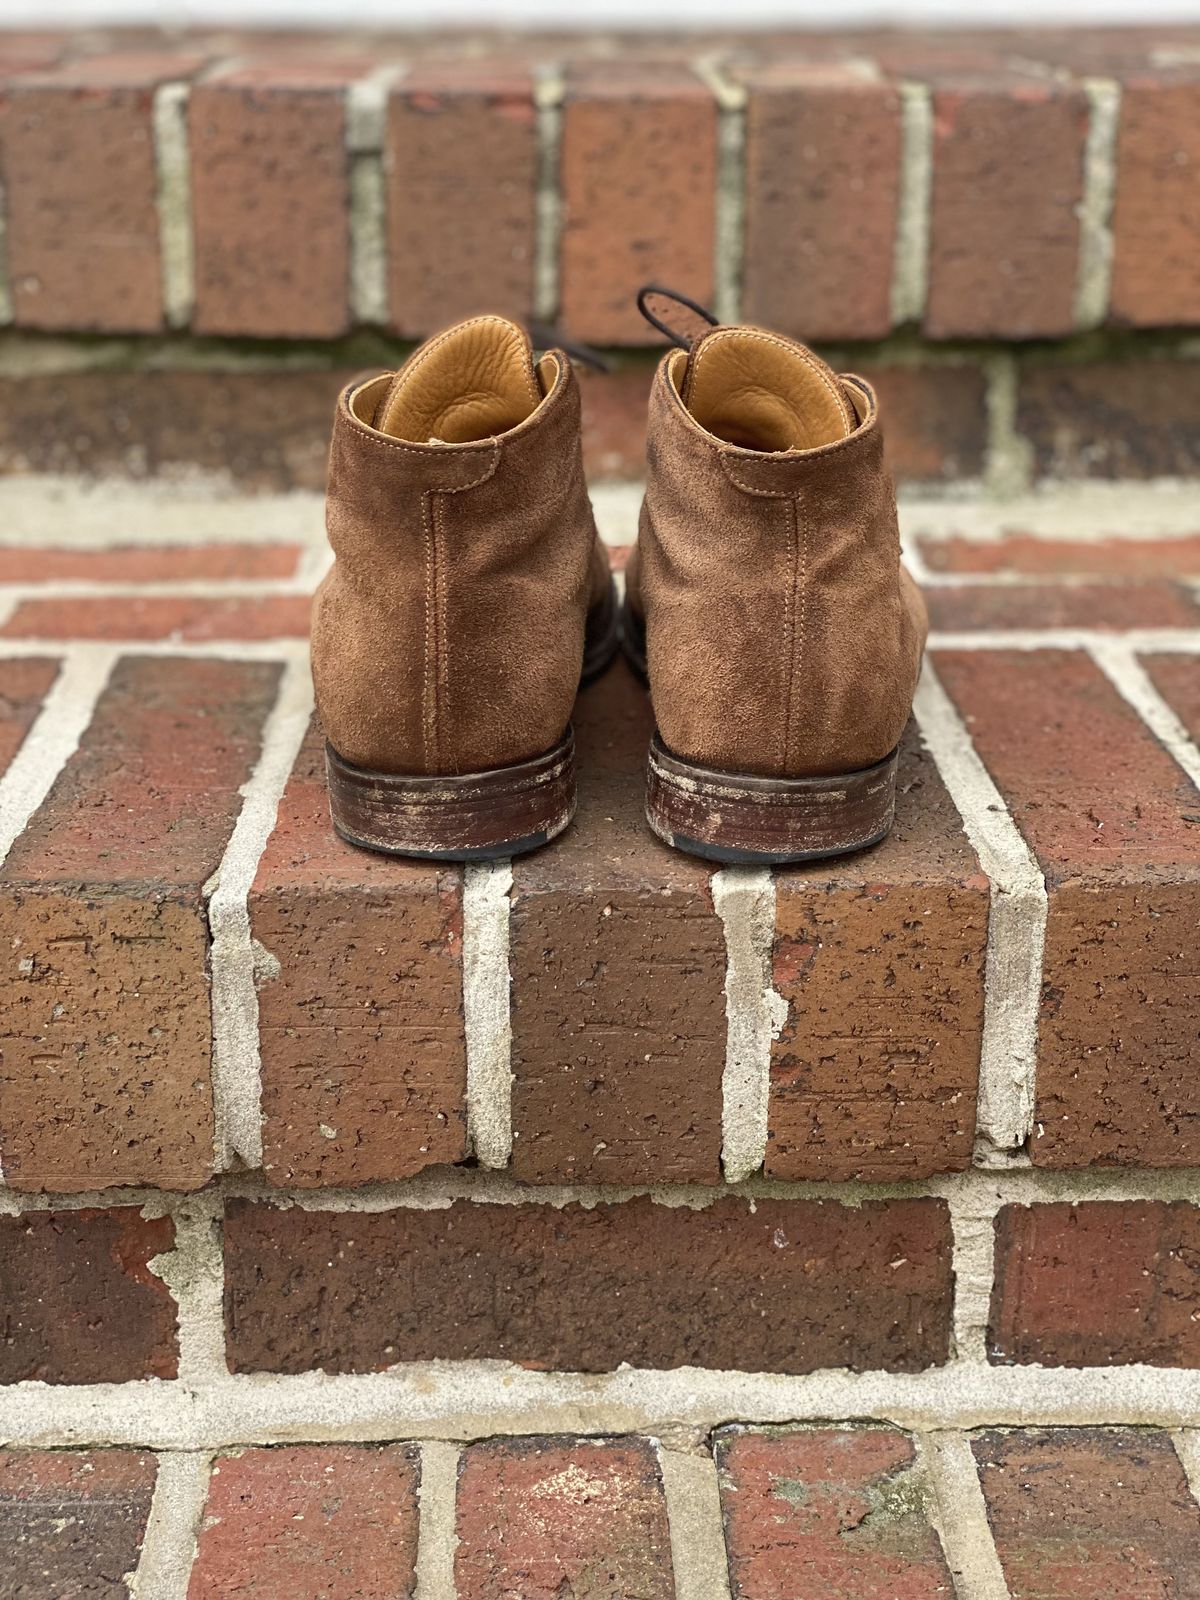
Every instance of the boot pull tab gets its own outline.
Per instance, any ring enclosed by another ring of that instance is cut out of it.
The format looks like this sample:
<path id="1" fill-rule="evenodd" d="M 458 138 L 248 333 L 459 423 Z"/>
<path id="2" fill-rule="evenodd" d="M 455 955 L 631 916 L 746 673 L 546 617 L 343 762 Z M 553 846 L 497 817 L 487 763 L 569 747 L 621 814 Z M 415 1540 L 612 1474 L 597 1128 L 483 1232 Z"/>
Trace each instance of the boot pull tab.
<path id="1" fill-rule="evenodd" d="M 690 332 L 678 329 L 665 319 L 665 311 L 661 315 L 651 308 L 650 301 L 665 301 L 670 306 L 679 307 L 709 327 L 720 326 L 719 319 L 708 309 L 684 294 L 657 284 L 647 284 L 639 290 L 636 297 L 637 308 L 645 320 L 673 344 L 684 350 L 690 350 L 698 337 L 705 330 L 697 329 Z"/>

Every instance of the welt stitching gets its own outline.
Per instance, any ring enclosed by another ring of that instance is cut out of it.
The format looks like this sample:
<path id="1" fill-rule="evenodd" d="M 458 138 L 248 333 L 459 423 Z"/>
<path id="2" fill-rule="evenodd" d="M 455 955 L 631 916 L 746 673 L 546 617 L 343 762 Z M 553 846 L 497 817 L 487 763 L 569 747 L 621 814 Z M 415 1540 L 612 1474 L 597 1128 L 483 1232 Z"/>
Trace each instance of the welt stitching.
<path id="1" fill-rule="evenodd" d="M 425 557 L 425 600 L 424 607 L 425 641 L 422 702 L 422 720 L 423 742 L 426 767 L 436 769 L 437 763 L 436 694 L 437 649 L 436 628 L 436 547 L 431 518 L 433 495 L 431 490 L 422 495 L 422 517 Z"/>
<path id="2" fill-rule="evenodd" d="M 439 710 L 444 714 L 448 705 L 449 679 L 449 631 L 447 623 L 448 612 L 446 570 L 446 545 L 439 498 L 431 495 L 437 574 L 436 593 L 438 633 L 437 666 L 435 682 L 435 725 Z"/>

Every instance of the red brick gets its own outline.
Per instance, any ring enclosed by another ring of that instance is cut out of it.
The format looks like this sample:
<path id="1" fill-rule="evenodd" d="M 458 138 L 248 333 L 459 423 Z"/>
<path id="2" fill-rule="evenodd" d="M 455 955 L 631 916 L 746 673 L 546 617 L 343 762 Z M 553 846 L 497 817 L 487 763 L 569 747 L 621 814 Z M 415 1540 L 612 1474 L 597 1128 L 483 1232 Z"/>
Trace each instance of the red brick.
<path id="1" fill-rule="evenodd" d="M 1020 372 L 1016 426 L 1018 433 L 1032 445 L 1035 477 L 1042 478 L 1148 479 L 1163 476 L 1195 477 L 1200 471 L 1200 361 L 1132 359 L 1125 361 L 1029 366 Z"/>
<path id="2" fill-rule="evenodd" d="M 1200 74 L 1193 68 L 1133 76 L 1122 84 L 1116 156 L 1117 174 L 1112 221 L 1114 251 L 1111 308 L 1112 320 L 1136 326 L 1183 325 L 1200 322 L 1200 285 L 1194 264 L 1200 247 Z"/>
<path id="3" fill-rule="evenodd" d="M 231 1201 L 225 1224 L 226 1313 L 231 1371 L 376 1371 L 398 1362 L 440 1359 L 502 1359 L 540 1370 L 611 1371 L 621 1364 L 658 1369 L 684 1365 L 797 1373 L 829 1367 L 914 1371 L 945 1360 L 948 1352 L 951 1278 L 949 1221 L 945 1203 L 930 1198 L 865 1203 L 860 1208 L 813 1201 L 747 1200 L 729 1195 L 702 1209 L 658 1205 L 647 1198 L 592 1206 L 456 1202 L 447 1208 L 335 1213 Z M 380 1284 L 404 1284 L 404 1294 L 379 1294 Z"/>
<path id="4" fill-rule="evenodd" d="M 0 1453 L 0 1547 L 4 1552 L 4 1592 L 17 1600 L 125 1600 L 128 1590 L 122 1576 L 137 1567 L 156 1477 L 156 1462 L 152 1455 L 124 1450 L 83 1452 L 17 1450 Z"/>
<path id="5" fill-rule="evenodd" d="M 432 1164 L 460 1161 L 466 1156 L 465 1095 L 466 1062 L 462 1001 L 462 875 L 459 869 L 392 859 L 356 850 L 334 836 L 329 820 L 322 736 L 314 723 L 292 773 L 250 896 L 251 930 L 270 960 L 259 981 L 265 1168 L 272 1181 L 296 1185 L 351 1184 L 405 1178 Z"/>
<path id="6" fill-rule="evenodd" d="M 591 482 L 603 479 L 642 480 L 646 471 L 646 435 L 648 400 L 657 358 L 647 360 L 641 352 L 630 352 L 612 357 L 612 371 L 599 373 L 579 363 L 575 369 L 580 382 L 582 405 L 582 436 L 585 470 Z"/>
<path id="7" fill-rule="evenodd" d="M 745 238 L 742 268 L 744 318 L 805 340 L 883 338 L 891 330 L 891 288 L 900 167 L 900 102 L 896 88 L 842 65 L 778 62 L 746 72 Z"/>
<path id="8" fill-rule="evenodd" d="M 533 1438 L 475 1443 L 464 1452 L 458 1484 L 455 1577 L 459 1600 L 564 1600 L 565 1596 L 675 1600 L 665 1496 L 655 1451 L 647 1440 L 570 1440 Z"/>
<path id="9" fill-rule="evenodd" d="M 978 750 L 1046 874 L 1049 902 L 1040 1020 L 1033 1159 L 1038 1165 L 1066 1167 L 1100 1164 L 1191 1165 L 1200 1159 L 1200 1086 L 1195 1071 L 1198 1008 L 1193 959 L 1200 916 L 1200 831 L 1185 818 L 1200 811 L 1200 796 L 1134 712 L 1086 657 L 1075 652 L 936 652 L 937 670 L 964 714 Z"/>
<path id="10" fill-rule="evenodd" d="M 1130 580 L 1118 583 L 1095 582 L 1068 585 L 1049 583 L 1021 583 L 1009 585 L 968 584 L 930 588 L 926 595 L 931 628 L 942 631 L 958 631 L 1074 627 L 1113 631 L 1142 627 L 1195 627 L 1200 620 L 1200 610 L 1189 589 L 1165 580 Z"/>
<path id="11" fill-rule="evenodd" d="M 887 1181 L 967 1168 L 972 1154 L 983 1013 L 983 978 L 989 910 L 989 886 L 931 758 L 911 728 L 903 743 L 894 832 L 876 849 L 833 866 L 822 864 L 778 872 L 774 987 L 788 1005 L 787 1019 L 773 1046 L 766 1173 L 791 1179 Z"/>
<path id="12" fill-rule="evenodd" d="M 134 592 L 114 597 L 38 598 L 21 601 L 0 631 L 0 637 L 32 639 L 207 642 L 217 640 L 260 640 L 308 637 L 310 601 L 306 595 L 266 595 L 258 597 L 144 596 Z"/>
<path id="13" fill-rule="evenodd" d="M 160 53 L 85 60 L 47 72 L 12 78 L 0 93 L 0 160 L 7 207 L 7 254 L 15 323 L 43 329 L 155 332 L 163 325 L 163 311 L 156 169 L 152 125 L 154 91 L 159 84 L 194 71 L 197 58 Z"/>
<path id="14" fill-rule="evenodd" d="M 74 547 L 24 547 L 0 548 L 0 583 L 32 584 L 78 581 L 136 584 L 177 581 L 286 578 L 294 574 L 303 548 L 295 544 L 231 544 L 139 546 L 135 545 L 105 549 Z"/>
<path id="15" fill-rule="evenodd" d="M 622 662 L 581 696 L 575 715 L 580 781 L 579 810 L 571 830 L 555 848 L 515 864 L 511 916 L 514 1173 L 530 1182 L 717 1182 L 720 1178 L 721 1087 L 726 1047 L 724 938 L 704 865 L 658 844 L 644 824 L 644 760 L 654 722 L 647 695 Z"/>
<path id="16" fill-rule="evenodd" d="M 711 92 L 683 68 L 608 64 L 576 70 L 570 78 L 562 116 L 561 178 L 562 212 L 560 314 L 564 331 L 581 338 L 616 343 L 646 344 L 650 334 L 633 301 L 637 289 L 648 280 L 683 286 L 702 304 L 712 300 L 717 146 L 715 102 Z"/>
<path id="17" fill-rule="evenodd" d="M 1181 720 L 1195 741 L 1200 741 L 1200 658 L 1194 655 L 1161 654 L 1145 656 L 1141 663 L 1152 682 Z M 1198 826 L 1194 820 L 1191 825 Z"/>
<path id="18" fill-rule="evenodd" d="M 17 753 L 41 708 L 41 702 L 59 674 L 59 662 L 51 660 L 19 659 L 5 661 L 3 668 L 3 681 L 0 685 L 0 777 Z"/>
<path id="19" fill-rule="evenodd" d="M 1082 198 L 1083 150 L 1089 114 L 1085 92 L 1030 77 L 1007 82 L 995 76 L 933 91 L 934 144 L 928 303 L 924 330 L 932 337 L 1026 338 L 1069 334 L 1073 327 L 1079 240 L 1077 208 Z"/>
<path id="20" fill-rule="evenodd" d="M 852 356 L 849 364 L 872 384 L 877 391 L 889 466 L 897 483 L 935 483 L 980 477 L 983 472 L 987 426 L 984 376 L 979 367 L 962 365 L 896 366 L 882 367 L 862 363 Z"/>
<path id="21" fill-rule="evenodd" d="M 240 790 L 257 758 L 261 726 L 274 696 L 279 668 L 263 664 L 128 658 L 119 663 L 81 743 L 0 871 L 0 943 L 9 963 L 0 992 L 0 1140 L 7 1181 L 17 1188 L 75 1191 L 128 1183 L 187 1189 L 205 1182 L 212 1170 L 211 1029 L 207 968 L 208 934 L 202 889 L 218 865 L 241 806 Z"/>
<path id="22" fill-rule="evenodd" d="M 165 1283 L 149 1269 L 150 1260 L 174 1247 L 174 1224 L 167 1216 L 146 1220 L 135 1206 L 102 1210 L 36 1211 L 0 1218 L 0 1298 L 4 1306 L 4 1338 L 0 1346 L 0 1384 L 32 1380 L 57 1384 L 113 1382 L 177 1375 L 176 1308 Z"/>
<path id="23" fill-rule="evenodd" d="M 189 1600 L 293 1600 L 299 1596 L 336 1596 L 338 1600 L 410 1600 L 415 1588 L 418 1463 L 413 1447 L 393 1445 L 384 1447 L 312 1446 L 249 1449 L 218 1457 L 214 1463 L 196 1557 L 187 1592 Z"/>
<path id="24" fill-rule="evenodd" d="M 929 1514 L 930 1496 L 908 1435 L 886 1428 L 818 1429 L 758 1431 L 722 1430 L 716 1440 L 733 1600 L 779 1600 L 802 1593 L 809 1600 L 933 1600 L 953 1594 L 953 1585 Z"/>
<path id="25" fill-rule="evenodd" d="M 324 490 L 330 429 L 337 393 L 354 372 L 342 367 L 287 368 L 271 370 L 108 370 L 29 373 L 0 379 L 0 471 L 11 474 L 43 473 L 140 480 L 195 475 L 257 491 Z"/>
<path id="26" fill-rule="evenodd" d="M 989 1324 L 989 1358 L 994 1362 L 1035 1362 L 1048 1366 L 1116 1365 L 1133 1362 L 1174 1367 L 1200 1366 L 1200 1207 L 1183 1203 L 1098 1201 L 1075 1205 L 1060 1203 L 1002 1207 L 996 1222 L 996 1273 Z"/>
<path id="27" fill-rule="evenodd" d="M 1105 1595 L 1114 1600 L 1194 1600 L 1200 1568 L 1200 1515 L 1168 1436 L 1143 1430 L 1089 1428 L 1030 1430 L 984 1434 L 972 1441 L 989 1517 L 1011 1600 L 1074 1600 L 1083 1595 Z"/>
<path id="28" fill-rule="evenodd" d="M 1101 576 L 1142 579 L 1200 576 L 1200 534 L 1158 538 L 1102 537 L 1083 539 L 1059 539 L 1012 531 L 995 540 L 956 535 L 945 538 L 921 538 L 919 542 L 923 562 L 932 572 L 971 575 Z"/>
<path id="29" fill-rule="evenodd" d="M 281 65 L 235 70 L 196 85 L 189 104 L 195 273 L 194 330 L 199 333 L 294 338 L 337 336 L 349 326 L 349 183 L 345 136 L 345 89 L 356 70 L 293 71 Z"/>
<path id="30" fill-rule="evenodd" d="M 389 294 L 392 325 L 402 333 L 419 337 L 477 312 L 496 312 L 525 321 L 533 310 L 538 142 L 532 78 L 527 68 L 495 60 L 428 62 L 417 65 L 390 96 L 386 153 Z"/>

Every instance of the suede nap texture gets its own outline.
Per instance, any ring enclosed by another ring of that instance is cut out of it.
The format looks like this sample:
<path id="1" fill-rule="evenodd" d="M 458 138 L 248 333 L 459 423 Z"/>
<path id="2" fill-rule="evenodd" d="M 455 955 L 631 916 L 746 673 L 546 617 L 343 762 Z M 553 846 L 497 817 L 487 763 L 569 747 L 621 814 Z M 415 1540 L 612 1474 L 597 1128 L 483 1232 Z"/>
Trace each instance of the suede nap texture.
<path id="1" fill-rule="evenodd" d="M 690 352 L 670 352 L 657 368 L 649 409 L 647 485 L 636 548 L 625 578 L 631 608 L 644 620 L 652 701 L 660 736 L 674 754 L 699 766 L 746 775 L 789 778 L 847 773 L 872 765 L 896 747 L 910 713 L 927 627 L 924 599 L 901 565 L 895 498 L 885 461 L 876 398 L 867 384 L 851 375 L 838 379 L 806 349 L 770 334 L 772 363 L 787 344 L 825 390 L 832 381 L 849 407 L 825 407 L 823 424 L 834 436 L 816 447 L 772 451 L 741 448 L 701 427 L 684 403 L 689 373 L 710 340 L 726 340 L 734 330 L 721 328 L 699 340 Z M 776 429 L 781 412 L 765 404 L 760 383 L 754 389 L 748 424 L 765 415 Z M 726 420 L 739 408 L 708 402 Z"/>
<path id="2" fill-rule="evenodd" d="M 529 414 L 501 435 L 466 442 L 414 441 L 391 436 L 375 424 L 396 411 L 397 375 L 388 374 L 343 391 L 334 417 L 327 499 L 327 531 L 336 559 L 314 598 L 311 657 L 318 712 L 328 740 L 346 761 L 388 774 L 450 776 L 518 764 L 552 749 L 566 728 L 579 682 L 587 611 L 605 600 L 610 579 L 607 555 L 597 537 L 582 471 L 579 388 L 566 355 L 553 351 L 533 369 Z M 463 404 L 450 391 L 437 405 L 459 436 L 479 386 L 481 338 L 503 356 L 515 336 L 529 360 L 526 336 L 501 318 L 488 318 L 461 325 L 438 340 L 460 339 L 472 354 L 462 376 Z M 502 416 L 506 402 L 488 389 L 484 402 L 472 404 L 481 416 Z M 400 376 L 439 344 L 432 341 L 414 354 Z M 441 425 L 422 414 L 421 427 Z"/>

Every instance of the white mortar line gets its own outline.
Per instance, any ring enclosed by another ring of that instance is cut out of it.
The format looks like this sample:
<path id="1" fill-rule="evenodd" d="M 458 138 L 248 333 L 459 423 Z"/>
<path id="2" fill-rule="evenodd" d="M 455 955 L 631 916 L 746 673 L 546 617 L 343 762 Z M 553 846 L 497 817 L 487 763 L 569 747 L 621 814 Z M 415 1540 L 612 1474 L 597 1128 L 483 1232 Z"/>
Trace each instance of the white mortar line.
<path id="1" fill-rule="evenodd" d="M 211 975 L 213 1026 L 213 1087 L 217 1170 L 225 1169 L 235 1156 L 252 1168 L 262 1165 L 261 1081 L 255 965 L 256 955 L 249 924 L 248 897 L 262 854 L 275 822 L 278 805 L 312 715 L 312 689 L 307 663 L 295 660 L 284 665 L 276 702 L 265 724 L 260 758 L 249 781 L 242 788 L 244 803 L 220 864 L 206 888 L 211 936 Z"/>
<path id="2" fill-rule="evenodd" d="M 156 1478 L 149 1516 L 137 1569 L 127 1577 L 130 1600 L 187 1600 L 190 1577 L 196 1554 L 197 1540 L 208 1492 L 212 1459 L 209 1452 L 168 1452 L 158 1456 Z"/>
<path id="3" fill-rule="evenodd" d="M 1032 1132 L 1036 1066 L 1037 1028 L 1048 899 L 1043 875 L 972 743 L 966 727 L 927 658 L 913 706 L 918 723 L 991 886 L 985 979 L 985 1004 L 980 1067 L 977 1124 L 978 1132 L 1001 1151 L 1023 1147 Z"/>
<path id="4" fill-rule="evenodd" d="M 386 116 L 389 91 L 404 69 L 388 63 L 350 84 L 345 94 L 346 141 L 349 164 L 350 305 L 353 319 L 358 324 L 386 325 L 389 311 L 386 223 Z"/>
<path id="5" fill-rule="evenodd" d="M 177 1307 L 178 1375 L 181 1386 L 198 1387 L 227 1380 L 223 1297 L 224 1271 L 222 1228 L 223 1200 L 215 1188 L 177 1200 L 170 1210 L 175 1226 L 174 1248 L 151 1259 L 149 1267 L 169 1288 Z M 164 1195 L 156 1195 L 143 1208 L 146 1215 L 160 1215 L 167 1211 Z"/>
<path id="6" fill-rule="evenodd" d="M 13 318 L 13 307 L 8 256 L 7 196 L 4 184 L 0 180 L 0 325 L 10 324 Z"/>
<path id="7" fill-rule="evenodd" d="M 730 1587 L 716 1462 L 710 1453 L 692 1454 L 671 1450 L 659 1444 L 657 1452 L 666 1502 L 674 1575 L 675 1600 L 730 1600 Z"/>
<path id="8" fill-rule="evenodd" d="M 896 327 L 921 321 L 927 301 L 933 156 L 933 118 L 931 93 L 926 85 L 915 82 L 901 83 L 901 145 L 899 202 L 897 210 L 891 293 L 891 321 Z"/>
<path id="9" fill-rule="evenodd" d="M 1200 629 L 1145 628 L 1124 630 L 1119 633 L 1079 627 L 1063 628 L 931 632 L 927 647 L 931 651 L 946 650 L 969 651 L 1007 650 L 1023 651 L 1062 650 L 1088 650 L 1094 645 L 1105 645 L 1117 639 L 1136 654 L 1175 652 L 1191 654 L 1200 653 Z"/>
<path id="10" fill-rule="evenodd" d="M 727 959 L 725 983 L 727 1029 L 726 1058 L 722 1083 L 722 1166 L 727 1182 L 739 1182 L 761 1169 L 767 1152 L 771 1041 L 787 1019 L 787 1005 L 773 988 L 773 953 L 775 930 L 775 888 L 770 870 L 733 867 L 716 872 L 710 880 L 714 907 L 723 925 Z"/>
<path id="11" fill-rule="evenodd" d="M 44 646 L 29 654 L 62 654 L 61 668 L 20 748 L 0 781 L 0 865 L 5 858 L 46 796 L 89 725 L 98 700 L 107 683 L 119 651 L 113 645 L 86 652 L 60 644 L 56 647 Z"/>
<path id="12" fill-rule="evenodd" d="M 1155 686 L 1137 658 L 1135 651 L 1121 639 L 1094 642 L 1089 648 L 1089 653 L 1122 698 L 1134 709 L 1158 740 L 1169 752 L 1193 784 L 1200 789 L 1200 752 L 1183 723 Z"/>
<path id="13" fill-rule="evenodd" d="M 1046 541 L 1089 544 L 1102 537 L 1133 545 L 1148 540 L 1187 538 L 1200 533 L 1200 522 L 1194 482 L 1161 479 L 1142 483 L 1077 481 L 1068 488 L 1050 483 L 1001 504 L 976 495 L 968 501 L 951 497 L 905 496 L 900 503 L 900 518 L 905 529 L 937 540 L 962 535 L 974 542 L 994 543 L 1016 532 Z"/>
<path id="14" fill-rule="evenodd" d="M 510 993 L 510 898 L 512 874 L 511 861 L 467 865 L 464 875 L 463 904 L 463 997 L 466 1044 L 468 1137 L 477 1159 L 486 1168 L 506 1168 L 512 1153 L 512 1089 Z"/>
<path id="15" fill-rule="evenodd" d="M 744 252 L 746 117 L 747 94 L 745 88 L 725 75 L 716 58 L 706 56 L 693 62 L 692 69 L 713 94 L 717 107 L 717 176 L 714 211 L 713 311 L 721 322 L 733 324 L 740 321 Z"/>
<path id="16" fill-rule="evenodd" d="M 455 1600 L 458 1593 L 455 1581 L 454 1562 L 457 1545 L 456 1522 L 457 1477 L 461 1450 L 455 1445 L 430 1439 L 420 1449 L 419 1522 L 414 1600 Z"/>
<path id="17" fill-rule="evenodd" d="M 124 599 L 133 600 L 167 598 L 229 599 L 234 598 L 266 599 L 278 596 L 309 596 L 314 585 L 306 573 L 283 578 L 188 579 L 133 581 L 122 579 L 53 579 L 0 585 L 0 598 L 3 602 L 48 601 L 83 599 Z"/>
<path id="18" fill-rule="evenodd" d="M 1012 349 L 996 349 L 981 361 L 986 383 L 985 402 L 987 425 L 984 478 L 987 492 L 996 500 L 1012 500 L 1028 490 L 1033 470 L 1033 448 L 1018 431 L 1019 367 Z"/>
<path id="19" fill-rule="evenodd" d="M 565 79 L 560 66 L 547 64 L 535 70 L 534 93 L 538 146 L 533 285 L 533 309 L 538 320 L 553 324 L 559 313 L 559 263 L 563 217 L 563 204 L 560 188 L 561 149 Z"/>
<path id="20" fill-rule="evenodd" d="M 349 1188 L 309 1188 L 268 1185 L 260 1173 L 231 1173 L 218 1178 L 204 1192 L 204 1198 L 244 1198 L 285 1209 L 369 1214 L 402 1208 L 443 1209 L 460 1200 L 493 1205 L 606 1206 L 645 1196 L 666 1207 L 701 1210 L 736 1197 L 750 1204 L 759 1201 L 819 1201 L 855 1209 L 873 1202 L 931 1196 L 974 1216 L 990 1215 L 1003 1206 L 1064 1203 L 1152 1201 L 1200 1204 L 1200 1168 L 1090 1168 L 1055 1170 L 1024 1164 L 993 1168 L 975 1167 L 930 1178 L 887 1183 L 790 1181 L 757 1177 L 740 1184 L 545 1185 L 519 1183 L 507 1172 L 465 1167 L 435 1167 L 408 1179 Z M 0 1214 L 14 1215 L 47 1210 L 141 1206 L 158 1215 L 189 1211 L 199 1197 L 169 1194 L 154 1188 L 122 1188 L 70 1193 L 25 1192 L 0 1188 Z"/>
<path id="21" fill-rule="evenodd" d="M 738 1420 L 768 1424 L 856 1419 L 885 1421 L 918 1432 L 998 1426 L 1128 1426 L 1191 1427 L 1200 1413 L 1200 1371 L 1131 1366 L 1096 1368 L 988 1367 L 956 1361 L 918 1373 L 826 1371 L 798 1376 L 684 1368 L 662 1371 L 626 1368 L 602 1374 L 532 1372 L 506 1361 L 444 1361 L 409 1364 L 373 1374 L 228 1375 L 198 1384 L 158 1380 L 89 1385 L 14 1384 L 5 1389 L 0 1442 L 15 1447 L 127 1445 L 155 1449 L 220 1449 L 239 1444 L 484 1438 L 552 1433 L 661 1435 L 681 1426 L 709 1430 Z"/>
<path id="22" fill-rule="evenodd" d="M 1103 324 L 1107 315 L 1112 271 L 1113 243 L 1111 216 L 1116 180 L 1116 147 L 1120 108 L 1120 84 L 1113 79 L 1091 78 L 1083 80 L 1089 106 L 1089 122 L 1084 154 L 1082 198 L 1078 209 L 1080 226 L 1078 275 L 1075 302 L 1076 327 L 1087 331 Z"/>
<path id="23" fill-rule="evenodd" d="M 194 261 L 190 186 L 188 116 L 189 86 L 184 82 L 170 82 L 156 88 L 153 103 L 153 131 L 157 178 L 157 199 L 163 304 L 166 323 L 174 329 L 188 326 L 194 303 Z"/>
<path id="24" fill-rule="evenodd" d="M 995 1218 L 1000 1206 L 996 1188 L 972 1188 L 955 1190 L 949 1198 L 953 1246 L 954 1301 L 953 1308 L 954 1349 L 960 1359 L 984 1364 L 987 1360 L 986 1341 L 995 1273 Z"/>
<path id="25" fill-rule="evenodd" d="M 959 1433 L 937 1432 L 917 1442 L 918 1453 L 931 1485 L 935 1501 L 934 1520 L 954 1582 L 957 1600 L 1011 1600 L 991 1531 L 986 1506 L 969 1439 Z"/>
<path id="26" fill-rule="evenodd" d="M 1172 1442 L 1184 1471 L 1192 1497 L 1200 1506 L 1200 1431 L 1195 1426 L 1175 1431 L 1172 1435 Z"/>
<path id="27" fill-rule="evenodd" d="M 66 641 L 47 638 L 16 639 L 0 638 L 0 660 L 50 656 L 67 656 L 98 669 L 108 658 L 125 656 L 279 662 L 308 661 L 308 641 L 291 637 L 259 640 L 222 640 L 182 641 L 173 639 L 141 640 Z"/>

